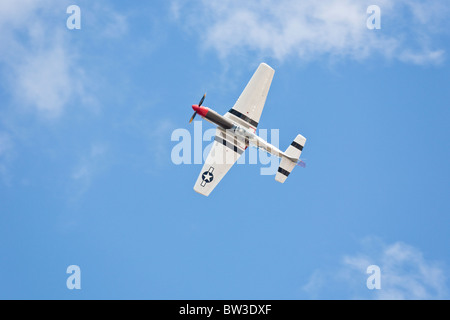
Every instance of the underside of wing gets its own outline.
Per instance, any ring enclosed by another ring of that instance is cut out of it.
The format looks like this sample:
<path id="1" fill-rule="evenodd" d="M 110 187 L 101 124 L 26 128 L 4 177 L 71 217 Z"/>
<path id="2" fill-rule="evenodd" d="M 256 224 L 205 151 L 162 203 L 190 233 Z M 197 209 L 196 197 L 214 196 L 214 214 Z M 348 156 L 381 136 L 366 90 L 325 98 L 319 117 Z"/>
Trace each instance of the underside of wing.
<path id="1" fill-rule="evenodd" d="M 202 169 L 194 186 L 194 190 L 199 193 L 208 196 L 239 158 L 245 150 L 245 146 L 242 142 L 236 141 L 235 137 L 231 135 L 227 135 L 225 130 L 218 128 L 216 132 L 215 140 L 208 156 Z"/>
<path id="2" fill-rule="evenodd" d="M 225 116 L 245 127 L 254 131 L 255 131 L 258 125 L 261 115 L 274 74 L 275 71 L 271 67 L 264 63 L 262 63 L 258 68 L 233 107 Z"/>

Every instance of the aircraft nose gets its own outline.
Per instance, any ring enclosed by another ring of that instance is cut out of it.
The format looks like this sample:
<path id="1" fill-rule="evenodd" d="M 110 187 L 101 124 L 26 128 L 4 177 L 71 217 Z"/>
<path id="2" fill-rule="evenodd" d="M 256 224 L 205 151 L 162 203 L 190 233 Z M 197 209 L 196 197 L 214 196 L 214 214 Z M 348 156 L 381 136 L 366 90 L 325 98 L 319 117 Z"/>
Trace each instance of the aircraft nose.
<path id="1" fill-rule="evenodd" d="M 200 115 L 200 116 L 205 117 L 209 110 L 210 109 L 200 106 L 196 105 L 192 105 L 193 110 Z"/>

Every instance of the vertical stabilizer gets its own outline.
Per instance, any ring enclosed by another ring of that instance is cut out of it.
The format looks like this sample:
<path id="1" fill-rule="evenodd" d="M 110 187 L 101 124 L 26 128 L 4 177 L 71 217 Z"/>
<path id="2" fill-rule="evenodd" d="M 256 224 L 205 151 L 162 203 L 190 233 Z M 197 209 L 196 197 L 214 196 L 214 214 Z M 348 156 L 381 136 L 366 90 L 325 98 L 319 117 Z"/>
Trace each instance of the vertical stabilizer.
<path id="1" fill-rule="evenodd" d="M 301 135 L 298 135 L 285 152 L 283 157 L 281 159 L 279 168 L 277 173 L 275 177 L 275 180 L 283 184 L 293 169 L 296 165 L 301 155 L 304 146 L 307 139 Z"/>

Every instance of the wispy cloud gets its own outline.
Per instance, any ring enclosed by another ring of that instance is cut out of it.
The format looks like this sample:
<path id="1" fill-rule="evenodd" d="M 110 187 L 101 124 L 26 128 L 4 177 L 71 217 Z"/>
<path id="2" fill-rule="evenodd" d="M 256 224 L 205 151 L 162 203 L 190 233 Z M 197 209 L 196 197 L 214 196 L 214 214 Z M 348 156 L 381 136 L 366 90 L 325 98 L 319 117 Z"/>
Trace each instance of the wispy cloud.
<path id="1" fill-rule="evenodd" d="M 424 3 L 420 0 L 406 1 L 392 1 L 382 0 L 376 1 L 382 12 L 382 30 L 368 30 L 366 26 L 368 15 L 366 11 L 368 6 L 374 4 L 373 1 L 347 0 L 299 1 L 289 0 L 273 1 L 269 0 L 251 1 L 243 1 L 231 0 L 227 1 L 211 0 L 197 1 L 195 5 L 190 1 L 172 0 L 172 16 L 182 22 L 184 28 L 189 32 L 194 32 L 200 36 L 202 47 L 215 50 L 220 57 L 224 58 L 247 52 L 280 60 L 294 58 L 306 61 L 325 56 L 332 57 L 347 57 L 358 60 L 364 59 L 374 55 L 380 55 L 390 60 L 394 59 L 415 64 L 440 63 L 444 57 L 444 50 L 433 42 L 436 36 L 445 32 L 447 10 L 443 0 Z"/>
<path id="2" fill-rule="evenodd" d="M 426 260 L 420 250 L 402 242 L 398 242 L 393 244 L 385 246 L 378 258 L 380 262 L 380 267 L 382 271 L 384 285 L 382 290 L 377 290 L 376 292 L 379 299 L 438 299 L 446 298 L 447 292 L 445 271 L 440 263 Z M 344 261 L 348 266 L 353 267 L 360 271 L 361 265 L 354 264 L 355 260 L 351 257 L 346 257 Z"/>
<path id="3" fill-rule="evenodd" d="M 64 18 L 65 11 L 59 10 L 64 8 L 63 2 L 56 6 L 49 1 L 44 0 L 36 1 L 20 0 L 16 1 L 6 0 L 0 6 L 0 16 L 2 33 L 0 45 L 0 66 L 7 70 L 8 90 L 17 107 L 30 108 L 46 118 L 56 118 L 60 116 L 70 99 L 77 94 L 79 89 L 83 90 L 83 84 L 77 76 L 82 72 L 82 68 L 75 63 L 73 52 L 73 45 L 69 43 L 64 35 L 65 29 L 64 23 L 60 23 Z M 60 19 L 56 19 L 59 13 Z"/>
<path id="4" fill-rule="evenodd" d="M 95 176 L 100 172 L 105 169 L 105 159 L 107 151 L 107 147 L 103 144 L 96 143 L 91 145 L 90 150 L 85 154 L 80 157 L 79 161 L 73 168 L 71 172 L 70 176 L 73 182 L 71 192 L 72 199 L 76 199 L 89 190 L 90 187 Z"/>
<path id="5" fill-rule="evenodd" d="M 69 30 L 66 26 L 66 20 L 69 16 L 65 9 L 74 3 L 69 0 L 54 1 L 50 0 L 1 0 L 0 6 L 0 93 L 2 98 L 0 110 L 0 124 L 8 133 L 9 146 L 14 140 L 14 147 L 0 154 L 0 177 L 4 182 L 11 181 L 12 176 L 11 154 L 25 151 L 35 143 L 31 142 L 43 133 L 42 124 L 59 131 L 58 135 L 68 134 L 62 130 L 61 124 L 67 115 L 73 116 L 76 109 L 76 119 L 83 119 L 83 112 L 88 111 L 89 115 L 98 113 L 102 107 L 98 100 L 109 92 L 98 92 L 107 86 L 102 85 L 108 80 L 102 72 L 94 68 L 99 65 L 86 57 L 93 44 L 101 45 L 101 40 L 122 36 L 128 32 L 128 24 L 127 17 L 116 11 L 108 4 L 97 5 L 84 0 L 79 2 L 81 8 L 82 30 Z M 78 191 L 88 189 L 96 166 L 92 165 L 100 156 L 93 151 L 90 155 L 82 159 L 72 175 L 72 183 Z M 46 156 L 45 152 L 38 152 L 39 156 Z M 2 146 L 7 145 L 3 135 Z"/>
<path id="6" fill-rule="evenodd" d="M 84 104 L 91 106 L 96 104 L 90 89 L 91 84 L 98 82 L 81 61 L 83 47 L 75 35 L 83 35 L 86 41 L 93 41 L 91 37 L 95 37 L 96 44 L 99 39 L 122 36 L 127 33 L 128 25 L 126 16 L 113 10 L 107 5 L 93 5 L 90 11 L 81 10 L 82 30 L 67 30 L 65 21 L 69 16 L 66 12 L 66 8 L 72 3 L 66 0 L 56 2 L 48 0 L 2 0 L 0 5 L 0 66 L 3 70 L 4 90 L 8 92 L 15 109 L 34 111 L 37 115 L 46 119 L 58 119 L 73 103 Z M 88 33 L 84 32 L 85 19 L 90 23 L 89 27 L 95 32 Z"/>
<path id="7" fill-rule="evenodd" d="M 335 270 L 316 270 L 302 289 L 310 298 L 324 298 L 328 296 L 327 288 L 334 287 L 339 289 L 349 295 L 345 298 L 368 299 L 448 299 L 448 288 L 446 272 L 442 263 L 425 259 L 424 254 L 417 248 L 402 242 L 398 242 L 387 245 L 375 238 L 368 238 L 363 241 L 363 248 L 360 253 L 353 255 L 344 255 Z M 381 289 L 369 290 L 366 285 L 366 281 L 369 276 L 366 272 L 369 265 L 376 265 L 380 267 L 381 273 Z"/>
<path id="8" fill-rule="evenodd" d="M 12 160 L 13 144 L 12 140 L 9 134 L 4 132 L 0 132 L 0 177 L 3 183 L 7 185 L 9 184 L 11 179 L 10 172 L 8 168 Z"/>
<path id="9" fill-rule="evenodd" d="M 152 148 L 154 155 L 155 163 L 159 166 L 161 166 L 169 161 L 170 155 L 170 150 L 169 146 L 168 141 L 170 141 L 170 136 L 175 127 L 174 123 L 168 119 L 163 119 L 155 126 L 155 130 L 150 134 L 150 140 L 153 146 Z"/>
<path id="10" fill-rule="evenodd" d="M 38 113 L 48 117 L 54 118 L 60 116 L 72 96 L 76 87 L 77 78 L 72 70 L 70 58 L 65 50 L 62 46 L 56 46 L 54 47 L 45 49 L 32 55 L 27 55 L 22 62 L 15 66 L 15 74 L 14 93 L 17 100 L 35 108 Z"/>

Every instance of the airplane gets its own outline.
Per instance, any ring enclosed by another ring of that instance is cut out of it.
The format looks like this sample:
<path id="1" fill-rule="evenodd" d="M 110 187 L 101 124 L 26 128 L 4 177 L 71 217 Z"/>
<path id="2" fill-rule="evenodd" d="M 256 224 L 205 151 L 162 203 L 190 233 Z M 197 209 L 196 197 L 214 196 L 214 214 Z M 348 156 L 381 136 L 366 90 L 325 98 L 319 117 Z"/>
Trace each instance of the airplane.
<path id="1" fill-rule="evenodd" d="M 255 72 L 242 93 L 233 107 L 223 116 L 211 109 L 202 106 L 206 96 L 205 94 L 197 105 L 192 105 L 194 113 L 189 122 L 190 124 L 197 114 L 217 126 L 214 142 L 195 184 L 193 189 L 198 193 L 208 196 L 249 146 L 253 146 L 262 149 L 271 154 L 281 158 L 280 165 L 275 177 L 276 181 L 283 184 L 296 165 L 305 166 L 299 159 L 306 141 L 306 138 L 299 134 L 284 153 L 280 150 L 255 134 L 265 103 L 275 71 L 267 64 L 261 63 Z"/>

